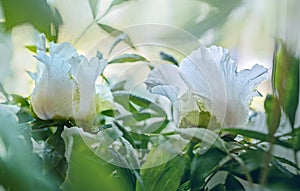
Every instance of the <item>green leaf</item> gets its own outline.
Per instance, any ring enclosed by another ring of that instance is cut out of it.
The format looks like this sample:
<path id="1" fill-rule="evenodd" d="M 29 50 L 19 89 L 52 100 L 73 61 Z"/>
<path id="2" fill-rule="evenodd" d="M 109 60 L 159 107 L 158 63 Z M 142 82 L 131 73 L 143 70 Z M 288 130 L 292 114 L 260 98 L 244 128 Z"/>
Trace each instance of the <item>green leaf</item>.
<path id="1" fill-rule="evenodd" d="M 167 118 L 165 120 L 156 122 L 151 124 L 145 129 L 145 133 L 152 133 L 157 134 L 159 133 L 168 125 L 169 121 Z"/>
<path id="2" fill-rule="evenodd" d="M 104 110 L 106 111 L 102 111 L 101 114 L 102 114 L 109 117 L 114 117 L 116 112 L 118 111 L 110 110 Z"/>
<path id="3" fill-rule="evenodd" d="M 7 102 L 8 100 L 9 102 L 9 98 L 11 96 L 7 93 L 2 84 L 1 82 L 0 84 L 0 93 L 2 93 L 5 97 Z"/>
<path id="4" fill-rule="evenodd" d="M 119 82 L 113 85 L 113 88 L 112 86 L 111 91 L 114 91 L 112 92 L 117 91 L 124 91 L 125 89 L 125 85 L 127 81 L 125 80 L 120 82 Z"/>
<path id="5" fill-rule="evenodd" d="M 56 123 L 58 122 L 56 122 L 52 120 L 45 120 L 37 119 L 35 120 L 30 123 L 33 130 L 36 129 L 40 129 L 45 128 L 52 127 L 58 124 Z"/>
<path id="6" fill-rule="evenodd" d="M 132 42 L 131 38 L 125 33 L 124 32 L 114 28 L 108 25 L 98 23 L 98 26 L 108 33 L 114 37 L 116 37 L 116 39 L 111 48 L 110 51 L 111 52 L 116 45 L 120 42 L 122 41 L 132 48 L 135 49 L 135 47 Z"/>
<path id="7" fill-rule="evenodd" d="M 135 49 L 135 48 L 130 39 L 128 35 L 124 33 L 121 34 L 116 37 L 114 42 L 111 47 L 109 51 L 109 54 L 111 54 L 113 50 L 119 43 L 123 41 L 124 42 L 128 44 L 131 48 Z"/>
<path id="8" fill-rule="evenodd" d="M 176 132 L 178 132 L 182 137 L 187 139 L 197 141 L 195 142 L 200 142 L 206 146 L 213 146 L 218 148 L 223 151 L 227 152 L 227 149 L 226 144 L 218 135 L 207 129 L 201 128 L 183 128 L 181 129 L 177 129 Z"/>
<path id="9" fill-rule="evenodd" d="M 61 134 L 63 127 L 58 127 L 58 128 L 54 134 L 48 138 L 46 142 L 45 143 L 44 152 L 43 150 L 44 162 L 44 169 L 46 173 L 47 173 L 56 168 L 60 161 L 64 159 L 65 149 L 65 145 L 64 141 L 61 136 Z"/>
<path id="10" fill-rule="evenodd" d="M 28 100 L 28 98 L 25 98 L 19 95 L 13 94 L 11 94 L 10 97 L 11 101 L 10 99 L 9 104 L 16 105 L 17 105 L 21 108 L 20 109 L 17 113 L 18 119 L 19 119 L 19 123 L 23 123 L 32 121 L 33 119 L 33 118 L 30 107 Z"/>
<path id="11" fill-rule="evenodd" d="M 269 184 L 267 187 L 270 189 L 268 190 L 280 191 L 284 191 L 282 190 L 289 191 L 298 191 L 300 186 L 300 177 L 299 175 L 291 178 L 281 177 L 277 179 L 275 179 L 271 182 Z"/>
<path id="12" fill-rule="evenodd" d="M 208 14 L 203 21 L 199 22 L 195 26 L 195 20 L 192 20 L 191 23 L 187 23 L 186 27 L 187 26 L 188 26 L 187 31 L 198 37 L 202 36 L 205 32 L 212 28 L 219 27 L 223 25 L 228 19 L 228 17 L 231 13 L 233 11 L 244 1 L 238 0 L 227 0 L 225 4 L 223 0 L 199 0 L 200 2 L 204 2 L 208 4 L 209 6 L 209 12 Z"/>
<path id="13" fill-rule="evenodd" d="M 129 96 L 129 100 L 136 104 L 137 105 L 145 108 L 149 108 L 152 103 L 152 102 L 144 98 L 140 97 L 136 95 L 130 94 Z"/>
<path id="14" fill-rule="evenodd" d="M 37 49 L 35 45 L 27 45 L 29 46 L 25 46 L 25 48 L 34 53 L 38 52 L 37 51 Z"/>
<path id="15" fill-rule="evenodd" d="M 275 158 L 272 158 L 271 162 L 273 171 L 277 170 L 275 171 L 278 172 L 278 175 L 281 175 L 279 174 L 283 175 L 288 178 L 291 178 L 295 175 L 287 169 L 280 161 Z"/>
<path id="16" fill-rule="evenodd" d="M 268 135 L 260 132 L 244 129 L 234 128 L 233 128 L 223 128 L 222 131 L 232 133 L 230 134 L 237 135 L 241 135 L 245 137 L 252 138 L 259 140 L 265 141 L 269 141 Z"/>
<path id="17" fill-rule="evenodd" d="M 177 66 L 179 65 L 177 60 L 170 54 L 168 54 L 164 52 L 160 52 L 160 58 L 163 60 L 169 61 L 170 62 Z"/>
<path id="18" fill-rule="evenodd" d="M 141 170 L 141 176 L 144 183 L 144 187 L 138 183 L 137 184 L 136 191 L 154 191 L 161 190 L 176 191 L 180 183 L 181 177 L 183 176 L 185 168 L 185 161 L 183 157 L 179 155 L 175 156 L 174 158 L 170 157 L 175 152 L 173 146 L 169 144 L 165 144 L 165 145 L 157 147 L 153 147 L 150 152 L 145 163 L 144 164 Z M 158 166 L 154 164 L 162 164 Z"/>
<path id="19" fill-rule="evenodd" d="M 118 118 L 118 120 L 119 120 L 123 121 L 123 125 L 125 126 L 129 126 L 133 125 L 138 122 L 141 121 L 148 119 L 154 116 L 151 113 L 147 112 L 143 112 L 141 113 L 135 113 L 128 115 L 123 116 Z"/>
<path id="20" fill-rule="evenodd" d="M 25 48 L 34 53 L 37 53 L 37 49 L 35 45 L 27 45 L 29 46 L 25 46 Z M 47 52 L 49 52 L 49 48 L 47 46 L 46 51 Z"/>
<path id="21" fill-rule="evenodd" d="M 38 0 L 40 1 L 32 0 L 26 0 L 28 1 L 20 0 L 0 0 L 4 12 L 5 22 L 5 28 L 8 30 L 12 29 L 14 26 L 25 23 L 30 23 L 39 31 L 46 34 L 47 39 L 52 41 L 56 41 L 58 33 L 59 25 L 62 24 L 62 19 L 60 15 L 57 10 L 52 8 L 48 5 L 46 0 Z"/>
<path id="22" fill-rule="evenodd" d="M 228 132 L 234 135 L 241 135 L 245 137 L 252 138 L 263 141 L 268 142 L 270 142 L 271 138 L 269 135 L 259 132 L 245 129 L 231 128 L 222 128 L 222 131 Z M 276 144 L 289 148 L 293 148 L 293 145 L 290 143 L 286 141 L 283 141 L 277 138 L 276 137 L 274 144 Z"/>
<path id="23" fill-rule="evenodd" d="M 37 155 L 33 154 L 32 146 L 30 138 L 30 128 L 26 124 L 18 125 L 16 115 L 7 107 L 6 109 L 3 104 L 0 107 L 0 166 L 0 185 L 6 190 L 18 191 L 21 190 L 42 190 L 49 191 L 58 190 L 53 181 L 52 177 L 46 177 L 42 172 L 42 163 L 40 159 Z"/>
<path id="24" fill-rule="evenodd" d="M 138 111 L 132 103 L 130 102 L 129 101 L 130 94 L 122 92 L 114 92 L 113 97 L 114 97 L 114 101 L 120 104 L 123 108 L 132 113 L 137 113 Z"/>
<path id="25" fill-rule="evenodd" d="M 223 159 L 226 157 L 226 153 L 216 148 L 213 148 L 201 155 L 197 155 L 193 160 L 191 164 L 191 190 L 196 190 L 200 189 L 204 187 L 205 180 L 212 172 L 218 168 L 218 165 L 221 161 Z"/>
<path id="26" fill-rule="evenodd" d="M 239 157 L 243 162 L 246 168 L 246 169 L 239 163 L 235 160 L 227 163 L 223 166 L 221 170 L 225 170 L 236 176 L 245 180 L 247 179 L 245 175 L 246 171 L 250 172 L 252 179 L 253 183 L 258 183 L 259 180 L 263 169 L 266 168 L 266 158 L 262 156 L 264 156 L 265 155 L 265 151 L 260 149 L 258 150 L 248 150 L 240 155 Z M 269 165 L 270 171 L 267 178 L 267 183 L 268 187 L 273 186 L 275 182 L 282 182 L 286 180 L 289 180 L 295 176 L 295 175 L 286 169 L 276 158 L 272 158 Z"/>
<path id="27" fill-rule="evenodd" d="M 280 157 L 276 156 L 274 156 L 274 158 L 282 163 L 286 164 L 298 170 L 300 170 L 300 167 L 299 167 L 293 162 L 285 158 Z"/>
<path id="28" fill-rule="evenodd" d="M 211 191 L 226 191 L 225 186 L 224 184 L 218 184 L 212 188 Z"/>
<path id="29" fill-rule="evenodd" d="M 267 117 L 267 122 L 269 133 L 272 137 L 278 128 L 280 124 L 281 114 L 281 109 L 279 103 L 277 99 L 274 95 L 268 95 L 266 98 L 264 105 Z"/>
<path id="30" fill-rule="evenodd" d="M 112 4 L 111 2 L 111 7 L 118 5 L 125 2 L 130 1 L 128 0 L 113 0 Z"/>
<path id="31" fill-rule="evenodd" d="M 273 85 L 275 89 L 278 92 L 279 100 L 283 108 L 289 119 L 292 126 L 294 126 L 295 119 L 295 115 L 297 108 L 298 104 L 299 86 L 299 59 L 294 56 L 291 52 L 289 52 L 284 42 L 280 41 L 281 42 L 277 42 L 277 47 L 274 53 L 273 64 Z"/>
<path id="32" fill-rule="evenodd" d="M 137 106 L 141 107 L 142 108 L 149 108 L 154 111 L 158 114 L 162 116 L 162 117 L 166 115 L 163 109 L 157 104 L 147 99 L 130 93 L 122 91 L 118 91 L 113 93 L 114 98 L 115 102 L 116 102 L 122 105 L 124 108 L 132 113 L 138 113 Z"/>
<path id="33" fill-rule="evenodd" d="M 16 104 L 23 107 L 29 107 L 29 104 L 28 99 L 16 94 L 12 94 L 11 93 L 12 99 L 10 103 L 12 104 Z"/>
<path id="34" fill-rule="evenodd" d="M 225 186 L 227 191 L 245 191 L 245 189 L 241 183 L 233 176 L 229 174 L 228 174 L 226 179 L 225 182 Z"/>
<path id="35" fill-rule="evenodd" d="M 123 134 L 123 136 L 134 148 L 136 147 L 133 139 L 131 135 L 131 132 L 129 132 L 120 124 L 116 121 L 114 121 L 114 123 Z"/>
<path id="36" fill-rule="evenodd" d="M 90 134 L 77 132 L 76 134 L 74 131 L 76 129 L 67 129 L 69 130 L 64 132 L 64 139 L 66 142 L 69 154 L 69 167 L 67 173 L 67 178 L 63 185 L 62 184 L 62 189 L 66 191 L 80 191 L 85 190 L 89 191 L 108 190 L 120 191 L 133 190 L 133 186 L 131 183 L 130 171 L 127 169 L 125 169 L 112 165 L 95 154 L 87 144 L 87 140 L 93 142 L 98 141 L 91 138 L 94 135 Z M 85 139 L 82 138 L 84 135 Z"/>
<path id="37" fill-rule="evenodd" d="M 129 100 L 133 103 L 141 107 L 145 108 L 149 108 L 159 114 L 163 116 L 165 116 L 166 115 L 163 109 L 157 104 L 145 98 L 132 94 L 129 95 Z"/>
<path id="38" fill-rule="evenodd" d="M 137 54 L 125 54 L 118 56 L 110 61 L 109 60 L 108 64 L 119 63 L 135 62 L 143 61 L 148 62 L 150 62 L 147 59 Z"/>
<path id="39" fill-rule="evenodd" d="M 89 4 L 94 18 L 95 20 L 96 16 L 96 15 L 98 11 L 98 6 L 99 0 L 89 0 Z"/>
<path id="40" fill-rule="evenodd" d="M 265 152 L 262 150 L 247 150 L 246 152 L 241 154 L 239 157 L 243 162 L 245 166 L 243 166 L 235 160 L 227 163 L 222 167 L 222 170 L 225 170 L 238 176 L 241 177 L 241 175 L 243 175 L 242 178 L 246 179 L 246 173 L 250 172 L 252 176 L 254 182 L 257 182 L 259 178 L 260 170 L 262 168 L 264 168 L 265 164 L 265 156 L 264 158 Z M 254 178 L 253 176 L 254 174 Z"/>

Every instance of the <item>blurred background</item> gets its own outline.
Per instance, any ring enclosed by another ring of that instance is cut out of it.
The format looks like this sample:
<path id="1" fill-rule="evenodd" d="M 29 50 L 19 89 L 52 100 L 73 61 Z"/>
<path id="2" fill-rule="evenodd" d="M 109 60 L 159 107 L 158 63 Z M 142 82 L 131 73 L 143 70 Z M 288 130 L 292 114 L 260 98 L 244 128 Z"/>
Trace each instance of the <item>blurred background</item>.
<path id="1" fill-rule="evenodd" d="M 61 17 L 62 21 L 57 34 L 57 42 L 70 42 L 78 49 L 79 53 L 90 57 L 95 55 L 97 50 L 101 51 L 107 59 L 124 52 L 136 52 L 142 55 L 155 64 L 160 64 L 158 52 L 163 51 L 170 53 L 180 61 L 184 57 L 197 48 L 200 44 L 211 45 L 219 45 L 229 49 L 233 58 L 237 61 L 239 70 L 249 68 L 258 63 L 270 69 L 269 75 L 271 79 L 272 58 L 275 44 L 274 39 L 280 38 L 286 41 L 289 48 L 299 56 L 300 1 L 296 0 L 209 0 L 131 0 L 127 1 L 121 0 L 104 0 L 100 1 L 92 0 L 48 0 L 47 2 L 52 10 L 57 10 Z M 24 46 L 34 46 L 40 32 L 31 23 L 24 22 L 15 26 L 9 31 L 0 25 L 0 81 L 9 93 L 14 93 L 29 96 L 33 89 L 34 82 L 25 71 L 36 71 L 37 63 L 33 56 L 34 54 Z M 150 70 L 142 65 L 125 64 L 108 67 L 105 71 L 105 75 L 109 78 L 113 76 L 119 78 L 136 79 L 135 83 L 140 83 L 147 75 Z M 136 46 L 136 50 L 132 49 L 122 42 L 116 46 L 113 52 L 109 55 L 109 50 L 116 39 L 100 27 L 98 23 L 104 24 L 125 32 Z M 271 90 L 270 79 L 258 88 L 264 97 Z M 262 105 L 264 98 L 256 98 L 252 105 L 258 110 L 264 110 Z M 5 22 L 5 8 L 0 13 L 1 22 Z M 30 7 L 34 0 L 27 0 Z M 131 72 L 124 73 L 129 67 Z M 37 11 L 35 17 L 41 17 Z M 2 0 L 3 8 L 6 3 Z"/>

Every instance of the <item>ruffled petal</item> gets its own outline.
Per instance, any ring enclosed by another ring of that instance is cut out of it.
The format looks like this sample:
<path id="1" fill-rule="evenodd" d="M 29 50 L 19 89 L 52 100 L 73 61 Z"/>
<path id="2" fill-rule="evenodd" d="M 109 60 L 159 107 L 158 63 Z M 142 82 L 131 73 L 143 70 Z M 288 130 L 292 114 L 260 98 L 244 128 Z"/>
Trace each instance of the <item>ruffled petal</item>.
<path id="1" fill-rule="evenodd" d="M 220 63 L 224 72 L 224 81 L 226 81 L 226 91 L 227 95 L 226 100 L 226 107 L 225 126 L 234 127 L 243 127 L 248 123 L 249 107 L 250 103 L 253 97 L 260 95 L 256 90 L 257 86 L 264 80 L 267 79 L 267 69 L 260 65 L 256 65 L 251 69 L 243 70 L 237 73 L 237 67 L 234 61 L 230 59 L 230 55 L 227 50 L 220 51 L 221 47 L 213 47 L 212 49 L 215 55 L 219 55 L 220 59 Z M 227 62 L 222 63 L 225 59 Z M 223 56 L 221 55 L 223 51 Z M 224 56 L 225 52 L 226 56 Z"/>
<path id="2" fill-rule="evenodd" d="M 49 57 L 46 61 L 41 77 L 36 85 L 31 97 L 33 108 L 38 117 L 42 119 L 64 118 L 68 118 L 72 116 L 72 100 L 71 100 L 73 84 L 71 79 L 69 76 L 70 66 L 58 55 L 54 55 L 53 57 Z"/>
<path id="3" fill-rule="evenodd" d="M 57 54 L 63 58 L 64 60 L 68 60 L 72 58 L 73 57 L 77 57 L 78 55 L 76 50 L 70 43 L 66 42 L 60 43 L 61 44 L 56 44 L 52 42 L 50 42 L 50 47 L 49 52 L 51 56 Z"/>
<path id="4" fill-rule="evenodd" d="M 44 34 L 40 34 L 39 37 L 38 42 L 37 40 L 36 46 L 37 50 L 46 52 L 46 38 Z"/>
<path id="5" fill-rule="evenodd" d="M 92 119 L 96 116 L 95 90 L 95 83 L 97 78 L 103 71 L 108 62 L 105 59 L 99 60 L 97 58 L 93 58 L 89 61 L 83 56 L 75 58 L 70 59 L 70 64 L 72 67 L 72 74 L 74 78 L 75 84 L 73 94 L 73 107 L 75 118 L 80 124 L 78 125 L 87 125 L 80 122 L 84 122 L 85 124 L 88 119 Z"/>
<path id="6" fill-rule="evenodd" d="M 154 94 L 156 94 L 167 97 L 170 100 L 173 107 L 173 111 L 172 116 L 176 125 L 179 121 L 180 117 L 180 101 L 178 98 L 177 92 L 176 91 L 174 87 L 169 85 L 159 85 L 152 88 L 151 91 Z"/>
<path id="7" fill-rule="evenodd" d="M 151 72 L 148 76 L 147 80 L 145 82 L 146 86 L 147 84 L 147 89 L 149 89 L 151 91 L 152 88 L 159 85 L 170 85 L 174 87 L 179 97 L 183 95 L 188 90 L 188 86 L 185 83 L 180 76 L 180 74 L 177 67 L 174 65 L 168 64 L 164 64 L 157 67 L 153 70 Z"/>
<path id="8" fill-rule="evenodd" d="M 147 87 L 153 92 L 153 88 L 157 87 L 156 93 L 164 95 L 174 102 L 176 96 L 167 92 L 165 86 L 173 86 L 177 94 L 177 99 L 180 99 L 180 108 L 182 114 L 189 110 L 193 110 L 199 102 L 204 106 L 204 109 L 212 113 L 223 126 L 228 127 L 244 127 L 248 121 L 249 105 L 253 97 L 260 94 L 256 91 L 257 86 L 267 77 L 267 69 L 262 66 L 256 65 L 250 70 L 244 70 L 238 73 L 235 61 L 230 56 L 229 51 L 221 47 L 213 46 L 209 48 L 202 46 L 200 48 L 194 51 L 186 58 L 181 61 L 179 68 L 173 65 L 163 65 L 156 68 L 150 73 L 146 82 Z"/>
<path id="9" fill-rule="evenodd" d="M 190 54 L 187 58 L 183 59 L 180 65 L 179 70 L 183 75 L 186 82 L 189 86 L 191 91 L 195 94 L 194 99 L 197 99 L 197 101 L 203 103 L 205 109 L 209 111 L 216 116 L 219 122 L 223 123 L 226 110 L 226 96 L 227 98 L 226 85 L 223 76 L 223 70 L 220 69 L 218 61 L 220 60 L 220 56 L 212 54 L 210 50 L 203 46 L 200 47 L 200 48 Z"/>

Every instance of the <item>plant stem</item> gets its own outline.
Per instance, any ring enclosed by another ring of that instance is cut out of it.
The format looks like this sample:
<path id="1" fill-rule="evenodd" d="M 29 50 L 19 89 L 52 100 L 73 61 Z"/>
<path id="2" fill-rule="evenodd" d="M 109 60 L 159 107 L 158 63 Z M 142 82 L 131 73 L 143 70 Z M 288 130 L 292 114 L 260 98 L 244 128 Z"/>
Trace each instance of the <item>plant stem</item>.
<path id="1" fill-rule="evenodd" d="M 79 41 L 91 27 L 96 23 L 97 23 L 97 20 L 93 20 L 93 22 L 88 25 L 78 37 L 74 40 L 73 45 L 75 46 Z"/>
<path id="2" fill-rule="evenodd" d="M 266 182 L 269 169 L 269 164 L 272 158 L 272 154 L 274 146 L 273 143 L 275 139 L 274 135 L 272 135 L 270 142 L 270 146 L 267 153 L 266 154 L 265 159 L 265 163 L 264 168 L 260 175 L 260 181 L 259 181 L 262 186 L 264 186 Z"/>
<path id="3" fill-rule="evenodd" d="M 261 140 L 256 143 L 249 143 L 249 145 L 234 149 L 229 152 L 234 153 L 241 151 L 249 149 L 251 149 L 251 147 L 259 148 L 258 147 L 257 145 L 264 142 L 264 141 Z"/>
<path id="4" fill-rule="evenodd" d="M 112 7 L 112 5 L 110 5 L 110 7 L 106 10 L 104 14 L 102 14 L 99 18 L 95 18 L 83 31 L 75 40 L 73 43 L 74 47 L 79 41 L 91 27 L 95 24 L 101 19 L 105 16 Z"/>
<path id="5" fill-rule="evenodd" d="M 193 152 L 194 146 L 198 143 L 191 141 L 188 146 L 187 151 L 187 153 L 191 160 L 194 158 L 195 154 Z"/>

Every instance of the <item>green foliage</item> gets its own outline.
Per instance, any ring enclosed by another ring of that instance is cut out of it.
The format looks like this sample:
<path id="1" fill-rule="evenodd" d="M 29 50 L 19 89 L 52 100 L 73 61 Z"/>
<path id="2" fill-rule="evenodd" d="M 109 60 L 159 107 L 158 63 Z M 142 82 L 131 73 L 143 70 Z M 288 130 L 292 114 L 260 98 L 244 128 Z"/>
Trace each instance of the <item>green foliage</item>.
<path id="1" fill-rule="evenodd" d="M 233 135 L 241 135 L 248 138 L 251 138 L 265 142 L 269 142 L 271 141 L 271 137 L 267 134 L 266 134 L 259 132 L 245 129 L 231 128 L 223 128 L 222 131 L 231 133 Z M 280 140 L 280 137 L 275 137 L 273 144 L 277 144 L 284 147 L 291 148 L 294 146 L 290 143 L 286 141 L 282 140 Z"/>
<path id="2" fill-rule="evenodd" d="M 227 151 L 227 147 L 226 144 L 218 135 L 207 129 L 201 128 L 185 128 L 181 129 L 177 129 L 176 132 L 178 132 L 183 138 L 204 144 L 205 144 L 208 146 L 213 146 L 225 152 Z"/>
<path id="3" fill-rule="evenodd" d="M 193 160 L 191 166 L 191 190 L 198 190 L 204 188 L 205 184 L 205 180 L 212 172 L 217 170 L 222 159 L 226 157 L 226 153 L 218 149 L 214 148 L 209 150 L 202 155 L 197 155 Z"/>
<path id="4" fill-rule="evenodd" d="M 268 95 L 266 98 L 265 103 L 264 102 L 265 109 L 267 116 L 267 122 L 269 133 L 272 137 L 278 128 L 280 124 L 281 114 L 281 109 L 279 103 L 279 102 L 276 97 L 272 95 Z"/>
<path id="5" fill-rule="evenodd" d="M 24 47 L 29 50 L 29 51 L 33 53 L 37 53 L 37 49 L 35 45 L 29 45 Z M 49 52 L 49 48 L 47 46 L 46 51 L 47 52 Z"/>
<path id="6" fill-rule="evenodd" d="M 297 110 L 299 90 L 299 59 L 294 56 L 287 48 L 284 42 L 280 41 L 281 42 L 277 42 L 277 47 L 274 53 L 273 68 L 273 85 L 278 94 L 279 101 L 288 117 L 293 128 L 294 125 L 296 110 Z"/>
<path id="7" fill-rule="evenodd" d="M 111 6 L 116 6 L 128 1 L 130 0 L 113 0 L 111 4 Z"/>
<path id="8" fill-rule="evenodd" d="M 9 101 L 9 95 L 5 90 L 2 84 L 0 82 L 0 93 L 2 93 L 2 94 L 6 99 L 6 101 Z"/>
<path id="9" fill-rule="evenodd" d="M 300 149 L 300 128 L 294 127 L 296 110 L 298 105 L 299 85 L 299 59 L 288 50 L 284 42 L 278 42 L 278 46 L 274 53 L 274 62 L 273 77 L 274 95 L 268 95 L 265 101 L 266 118 L 269 132 L 263 133 L 246 129 L 230 128 L 223 128 L 214 115 L 206 111 L 199 105 L 200 111 L 190 111 L 180 118 L 180 124 L 174 124 L 164 109 L 157 100 L 153 100 L 124 91 L 125 80 L 111 87 L 114 103 L 103 100 L 97 100 L 97 112 L 100 123 L 99 131 L 94 134 L 80 131 L 73 119 L 63 119 L 41 120 L 32 112 L 31 99 L 13 94 L 8 94 L 0 83 L 0 91 L 5 103 L 16 107 L 7 108 L 0 103 L 0 186 L 7 190 L 97 190 L 134 190 L 138 191 L 163 190 L 219 190 L 226 191 L 251 189 L 252 184 L 256 183 L 259 189 L 282 190 L 299 190 L 300 168 L 296 161 L 297 153 Z M 30 0 L 26 1 L 16 0 L 0 0 L 4 11 L 5 21 L 4 26 L 8 30 L 19 24 L 30 23 L 39 31 L 45 33 L 48 39 L 56 41 L 59 26 L 62 22 L 60 15 L 57 11 L 48 5 L 46 0 Z M 234 9 L 240 4 L 241 0 L 229 0 L 225 3 L 221 0 L 201 0 L 209 5 L 210 9 L 207 17 L 195 26 L 187 27 L 192 33 L 199 37 L 207 31 L 223 24 Z M 129 0 L 113 0 L 108 9 L 97 18 L 101 1 L 97 0 L 88 0 L 94 20 L 75 42 L 80 39 L 91 26 L 97 25 L 116 39 L 109 50 L 109 55 L 122 41 L 134 50 L 134 44 L 129 35 L 108 25 L 98 23 L 113 7 Z M 135 62 L 148 62 L 151 70 L 150 62 L 140 54 L 124 54 L 111 59 L 108 64 Z M 282 111 L 286 114 L 292 126 L 292 130 L 284 135 L 274 136 L 280 126 Z M 274 145 L 281 146 L 285 149 L 293 149 L 295 156 L 293 160 L 281 156 L 274 156 L 272 152 Z M 171 55 L 164 52 L 160 52 L 161 59 L 178 66 L 178 61 Z M 214 177 L 220 172 L 225 174 L 222 181 L 214 183 Z M 25 46 L 32 52 L 37 52 L 36 46 Z M 97 52 L 97 59 L 103 59 L 102 53 Z M 100 152 L 105 152 L 107 158 L 101 158 Z M 110 85 L 110 81 L 102 74 L 103 79 Z M 108 137 L 99 135 L 106 132 Z M 176 140 L 178 145 L 170 143 Z M 76 134 L 74 129 L 79 130 Z"/>
<path id="10" fill-rule="evenodd" d="M 210 190 L 212 191 L 226 191 L 225 185 L 223 184 L 219 184 L 217 185 Z"/>
<path id="11" fill-rule="evenodd" d="M 245 176 L 247 172 L 252 172 L 252 174 L 254 179 L 253 181 L 258 183 L 259 173 L 256 172 L 259 171 L 264 167 L 265 163 L 265 157 L 263 157 L 265 153 L 261 150 L 250 150 L 240 155 L 239 158 L 243 160 L 241 161 L 244 161 L 244 166 L 243 166 L 237 161 L 231 161 L 224 166 L 224 170 L 226 170 L 233 174 L 234 174 L 242 178 L 246 179 L 246 176 Z M 254 174 L 256 173 L 257 175 Z"/>
<path id="12" fill-rule="evenodd" d="M 151 113 L 152 117 L 159 116 L 165 117 L 166 115 L 163 109 L 156 103 L 145 98 L 126 92 L 123 91 L 113 92 L 114 100 L 114 101 L 118 103 L 123 106 L 123 108 L 132 113 L 136 114 L 135 117 L 140 117 L 142 118 L 146 116 L 149 116 L 149 112 L 148 114 L 142 113 L 140 113 L 141 111 L 146 109 L 150 109 L 156 113 Z M 143 115 L 141 116 L 138 115 Z"/>
<path id="13" fill-rule="evenodd" d="M 32 120 L 33 119 L 31 113 L 30 105 L 28 99 L 19 95 L 13 94 L 8 94 L 5 90 L 2 84 L 0 82 L 0 91 L 6 100 L 5 99 L 5 103 L 19 106 L 20 108 L 16 115 L 17 115 L 19 122 L 22 123 L 28 122 Z"/>
<path id="14" fill-rule="evenodd" d="M 93 15 L 94 19 L 96 18 L 96 15 L 98 11 L 97 7 L 98 9 L 99 0 L 89 0 L 90 7 Z"/>
<path id="15" fill-rule="evenodd" d="M 179 65 L 177 60 L 170 54 L 164 52 L 160 52 L 160 58 L 163 60 L 165 60 L 172 63 L 177 66 Z"/>
<path id="16" fill-rule="evenodd" d="M 172 159 L 170 158 L 172 154 L 176 154 L 176 150 L 169 144 L 165 144 L 162 146 L 152 148 L 141 170 L 141 177 L 143 181 L 144 185 L 138 184 L 136 191 L 150 191 L 163 190 L 176 191 L 179 185 L 180 181 L 185 169 L 185 161 L 183 157 L 179 155 L 175 155 Z M 161 163 L 161 165 L 153 167 L 156 163 Z"/>
<path id="17" fill-rule="evenodd" d="M 48 5 L 46 0 L 26 0 L 28 1 L 20 0 L 1 0 L 2 7 L 4 11 L 5 23 L 5 28 L 8 30 L 12 29 L 14 26 L 25 23 L 30 23 L 39 31 L 45 34 L 47 38 L 51 41 L 56 41 L 58 32 L 59 25 L 63 23 L 60 15 L 57 10 L 52 8 Z"/>
<path id="18" fill-rule="evenodd" d="M 72 136 L 72 142 L 67 142 L 71 147 L 71 152 L 68 160 L 69 168 L 68 166 L 67 176 L 66 180 L 62 186 L 63 190 L 69 191 L 76 191 L 87 190 L 91 191 L 106 190 L 134 190 L 131 183 L 131 177 L 126 174 L 127 170 L 110 164 L 103 160 L 98 156 L 93 153 L 86 143 L 82 138 L 80 134 L 76 134 Z"/>
<path id="19" fill-rule="evenodd" d="M 110 61 L 109 60 L 109 64 L 118 63 L 136 62 L 142 61 L 146 62 L 150 62 L 147 59 L 142 56 L 135 54 L 124 54 L 119 56 L 118 56 Z"/>
<path id="20" fill-rule="evenodd" d="M 226 190 L 231 191 L 245 191 L 245 189 L 241 183 L 233 176 L 229 174 L 226 179 L 225 182 L 225 184 Z"/>
<path id="21" fill-rule="evenodd" d="M 199 0 L 199 1 L 207 3 L 211 8 L 208 14 L 205 19 L 196 25 L 191 25 L 188 27 L 188 31 L 192 33 L 194 35 L 198 37 L 202 36 L 205 32 L 212 28 L 218 27 L 225 23 L 227 21 L 228 17 L 233 10 L 238 6 L 240 5 L 242 1 L 240 0 L 227 0 L 225 4 L 222 0 Z"/>
<path id="22" fill-rule="evenodd" d="M 10 95 L 12 99 L 11 98 L 10 104 L 18 105 L 20 108 L 21 109 L 17 112 L 18 120 L 19 118 L 19 123 L 23 123 L 32 121 L 33 119 L 31 112 L 30 105 L 28 99 L 23 97 L 19 95 L 13 94 Z"/>
<path id="23" fill-rule="evenodd" d="M 17 119 L 15 114 L 8 108 L 4 108 L 0 105 L 0 154 L 0 184 L 7 190 L 17 191 L 22 190 L 34 191 L 35 190 L 41 190 L 50 191 L 58 189 L 51 178 L 45 176 L 42 172 L 42 164 L 41 160 L 38 156 L 33 153 L 30 137 L 30 127 L 26 125 L 21 125 L 17 124 Z"/>
<path id="24" fill-rule="evenodd" d="M 258 183 L 261 173 L 265 168 L 265 166 L 267 158 L 263 156 L 266 154 L 263 150 L 248 150 L 247 152 L 242 154 L 239 156 L 244 162 L 244 166 L 242 166 L 236 161 L 231 161 L 222 167 L 222 169 L 227 171 L 236 176 L 243 179 L 246 179 L 245 173 L 250 172 L 252 179 L 254 183 Z M 273 183 L 280 180 L 284 182 L 289 180 L 289 179 L 293 178 L 297 179 L 298 175 L 295 175 L 284 167 L 282 163 L 275 158 L 271 158 L 273 159 L 270 162 L 269 170 L 270 170 L 269 174 L 267 178 L 267 186 L 265 187 L 273 187 Z M 287 187 L 291 187 L 291 188 L 296 185 L 290 186 L 286 185 Z"/>
<path id="25" fill-rule="evenodd" d="M 65 152 L 65 145 L 64 141 L 61 136 L 61 135 L 63 128 L 62 126 L 59 126 L 54 134 L 52 135 L 46 140 L 44 149 L 43 150 L 43 162 L 44 170 L 45 174 L 49 174 L 58 179 L 58 185 L 61 185 L 65 178 L 66 169 L 67 165 L 66 160 L 64 156 Z M 52 175 L 56 173 L 56 176 Z"/>
<path id="26" fill-rule="evenodd" d="M 109 53 L 110 52 L 111 53 L 115 46 L 119 43 L 123 41 L 125 43 L 132 48 L 135 49 L 135 47 L 132 42 L 129 36 L 125 33 L 108 25 L 102 24 L 99 23 L 98 26 L 105 31 L 111 35 L 116 38 L 115 41 L 110 49 Z"/>

